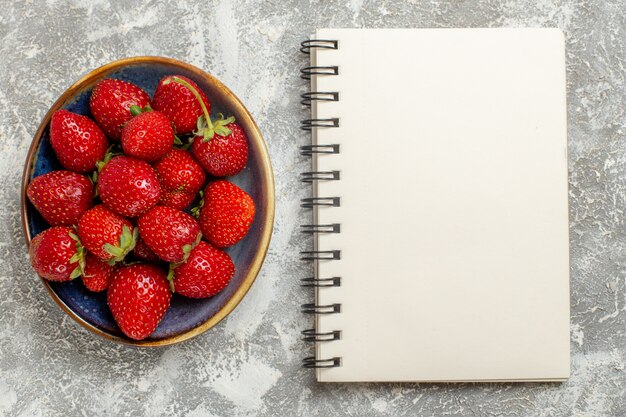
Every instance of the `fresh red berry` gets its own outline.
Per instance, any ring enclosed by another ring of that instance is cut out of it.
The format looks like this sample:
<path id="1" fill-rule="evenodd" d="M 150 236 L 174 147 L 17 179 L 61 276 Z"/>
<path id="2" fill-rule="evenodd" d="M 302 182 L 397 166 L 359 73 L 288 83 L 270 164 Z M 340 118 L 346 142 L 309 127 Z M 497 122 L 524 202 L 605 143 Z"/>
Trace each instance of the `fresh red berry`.
<path id="1" fill-rule="evenodd" d="M 191 205 L 197 195 L 195 194 L 185 192 L 171 191 L 163 191 L 159 203 L 160 205 L 165 206 L 179 210 L 184 210 Z"/>
<path id="2" fill-rule="evenodd" d="M 209 139 L 202 136 L 196 136 L 193 141 L 192 148 L 194 155 L 211 175 L 218 177 L 231 176 L 238 174 L 246 165 L 248 157 L 248 143 L 244 130 L 236 123 L 230 123 L 225 126 L 231 133 L 225 136 L 215 133 L 214 137 Z"/>
<path id="3" fill-rule="evenodd" d="M 188 260 L 174 269 L 174 278 L 173 283 L 175 292 L 181 295 L 192 298 L 204 298 L 214 296 L 225 288 L 235 273 L 235 266 L 229 255 L 225 252 L 215 247 L 208 243 L 201 241 L 191 252 Z"/>
<path id="4" fill-rule="evenodd" d="M 96 166 L 96 162 L 103 159 L 108 147 L 108 141 L 102 130 L 92 120 L 85 116 L 73 113 L 66 110 L 57 110 L 52 117 L 50 125 L 50 142 L 61 165 L 67 169 L 75 172 L 84 173 L 94 170 Z"/>
<path id="5" fill-rule="evenodd" d="M 155 111 L 148 111 L 139 114 L 130 120 L 123 128 L 121 138 L 121 142 L 124 153 L 130 156 L 150 162 L 156 161 L 161 158 L 173 148 L 175 134 L 171 124 L 167 116 L 163 113 Z"/>
<path id="6" fill-rule="evenodd" d="M 53 226 L 70 226 L 76 224 L 83 213 L 93 206 L 94 188 L 90 180 L 86 177 L 75 172 L 60 170 L 46 173 L 33 179 L 29 184 L 27 190 L 27 195 L 32 204 L 49 224 Z"/>
<path id="7" fill-rule="evenodd" d="M 138 238 L 133 252 L 136 257 L 141 260 L 149 262 L 157 262 L 161 261 L 159 257 L 153 252 L 141 238 Z"/>
<path id="8" fill-rule="evenodd" d="M 112 210 L 125 217 L 136 217 L 142 215 L 158 203 L 160 197 L 161 189 L 155 171 L 147 162 L 125 156 L 117 156 L 104 165 L 98 177 L 97 191 L 102 201 Z"/>
<path id="9" fill-rule="evenodd" d="M 68 281 L 81 275 L 82 271 L 79 253 L 80 243 L 72 228 L 58 226 L 49 228 L 35 236 L 30 243 L 29 252 L 31 263 L 35 271 L 42 277 L 50 281 Z"/>
<path id="10" fill-rule="evenodd" d="M 190 153 L 180 149 L 173 149 L 155 164 L 153 164 L 163 190 L 170 191 L 177 191 L 195 194 L 201 189 L 205 182 L 206 176 L 201 166 Z"/>
<path id="11" fill-rule="evenodd" d="M 203 102 L 210 114 L 210 103 L 207 97 L 197 84 L 188 78 L 180 75 L 175 76 L 167 76 L 161 79 L 156 89 L 152 103 L 152 107 L 156 110 L 165 113 L 169 119 L 174 124 L 177 134 L 187 134 L 193 132 L 196 128 L 198 118 L 203 114 L 203 110 L 199 102 L 191 91 L 183 85 L 171 80 L 175 77 L 183 80 L 195 88 L 201 97 Z"/>
<path id="12" fill-rule="evenodd" d="M 199 226 L 195 219 L 189 215 L 181 211 L 163 206 L 155 207 L 139 218 L 137 223 L 140 236 L 152 251 L 163 260 L 170 262 L 181 262 L 186 258 L 191 250 L 197 243 L 200 239 L 201 235 Z"/>
<path id="13" fill-rule="evenodd" d="M 187 208 L 193 201 L 196 195 L 204 184 L 206 177 L 203 169 L 200 165 L 190 153 L 179 149 L 173 149 L 169 153 L 153 165 L 162 188 L 160 204 L 166 206 L 180 210 Z"/>
<path id="14" fill-rule="evenodd" d="M 110 283 L 115 267 L 88 252 L 85 257 L 85 267 L 82 276 L 83 283 L 87 289 L 93 292 L 100 292 L 106 290 Z"/>
<path id="15" fill-rule="evenodd" d="M 205 190 L 204 197 L 204 204 L 200 212 L 199 221 L 203 235 L 212 244 L 220 248 L 231 246 L 238 242 L 247 234 L 255 216 L 255 205 L 250 195 L 236 185 L 224 180 L 219 180 L 209 184 Z"/>
<path id="16" fill-rule="evenodd" d="M 84 247 L 97 257 L 111 263 L 120 262 L 134 248 L 137 238 L 137 233 L 130 221 L 116 214 L 104 205 L 98 205 L 87 211 L 81 218 L 78 223 L 78 234 Z"/>
<path id="17" fill-rule="evenodd" d="M 171 294 L 165 272 L 156 266 L 147 264 L 134 264 L 129 266 L 120 267 L 114 272 L 112 280 L 108 290 L 107 299 L 109 307 L 117 324 L 125 335 L 134 340 L 143 340 L 152 334 L 164 316 L 170 304 Z"/>
<path id="18" fill-rule="evenodd" d="M 91 114 L 102 129 L 112 140 L 119 141 L 124 124 L 132 118 L 130 111 L 130 107 L 134 105 L 143 108 L 150 105 L 150 99 L 148 94 L 144 90 L 133 84 L 125 81 L 114 79 L 102 79 L 93 89 L 90 99 L 90 106 Z"/>

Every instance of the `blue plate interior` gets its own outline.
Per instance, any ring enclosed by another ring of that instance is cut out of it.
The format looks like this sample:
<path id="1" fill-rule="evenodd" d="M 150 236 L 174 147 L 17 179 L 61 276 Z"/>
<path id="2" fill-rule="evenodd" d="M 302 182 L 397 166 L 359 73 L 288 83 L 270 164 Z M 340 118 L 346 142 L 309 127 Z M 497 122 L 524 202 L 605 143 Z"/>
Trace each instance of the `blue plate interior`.
<path id="1" fill-rule="evenodd" d="M 237 271 L 230 283 L 222 292 L 211 298 L 199 300 L 190 299 L 174 294 L 172 299 L 170 308 L 154 333 L 148 340 L 158 340 L 182 334 L 198 326 L 216 314 L 233 295 L 244 279 L 257 251 L 262 231 L 262 221 L 265 217 L 265 203 L 268 197 L 254 178 L 260 178 L 262 166 L 261 155 L 250 145 L 249 161 L 245 169 L 236 176 L 228 179 L 242 188 L 252 196 L 257 207 L 255 220 L 248 235 L 236 245 L 226 250 L 232 258 Z M 92 293 L 85 288 L 80 278 L 70 282 L 62 283 L 49 282 L 51 289 L 74 313 L 90 324 L 107 333 L 121 337 L 125 337 L 118 328 L 106 304 L 106 293 Z M 212 95 L 210 86 L 205 81 L 177 66 L 165 64 L 150 63 L 129 65 L 115 72 L 107 74 L 106 77 L 120 79 L 131 82 L 141 87 L 152 96 L 160 79 L 167 75 L 178 74 L 186 76 L 196 81 L 207 94 L 211 102 L 213 115 L 221 112 L 228 116 L 233 112 L 223 107 L 218 94 Z M 41 139 L 32 170 L 31 178 L 58 169 L 62 169 L 49 142 L 49 132 L 47 127 Z M 67 110 L 91 117 L 89 109 L 91 87 L 82 91 L 62 107 Z M 28 225 L 32 237 L 50 227 L 29 202 L 27 209 L 29 217 Z"/>

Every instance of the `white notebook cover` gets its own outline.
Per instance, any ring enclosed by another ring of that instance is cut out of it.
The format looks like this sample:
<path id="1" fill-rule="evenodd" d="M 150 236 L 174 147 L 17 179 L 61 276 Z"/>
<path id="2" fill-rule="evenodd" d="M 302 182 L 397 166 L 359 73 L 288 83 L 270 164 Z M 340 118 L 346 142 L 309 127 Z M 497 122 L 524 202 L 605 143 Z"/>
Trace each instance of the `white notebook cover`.
<path id="1" fill-rule="evenodd" d="M 318 277 L 342 277 L 341 287 L 319 288 L 316 295 L 317 304 L 341 303 L 341 313 L 316 316 L 317 332 L 341 330 L 341 340 L 316 343 L 317 359 L 341 357 L 341 367 L 317 370 L 318 381 L 509 381 L 562 380 L 569 377 L 569 288 L 566 111 L 564 38 L 561 30 L 549 29 L 321 29 L 314 38 L 338 40 L 338 49 L 312 49 L 312 64 L 339 66 L 339 76 L 313 76 L 313 91 L 339 92 L 339 102 L 313 101 L 313 118 L 339 117 L 340 128 L 316 128 L 313 133 L 314 144 L 340 144 L 340 154 L 320 155 L 313 161 L 316 171 L 341 171 L 340 181 L 319 181 L 313 193 L 319 197 L 341 196 L 341 206 L 316 210 L 314 216 L 317 224 L 340 223 L 341 234 L 318 234 L 315 247 L 320 250 L 341 249 L 340 261 L 320 261 L 315 269 Z"/>

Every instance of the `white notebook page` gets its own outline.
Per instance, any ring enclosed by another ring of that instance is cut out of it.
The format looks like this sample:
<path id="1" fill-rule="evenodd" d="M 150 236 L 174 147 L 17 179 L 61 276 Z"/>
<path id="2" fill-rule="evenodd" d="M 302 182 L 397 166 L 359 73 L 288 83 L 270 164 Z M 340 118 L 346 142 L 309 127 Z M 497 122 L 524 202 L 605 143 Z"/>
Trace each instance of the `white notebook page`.
<path id="1" fill-rule="evenodd" d="M 560 380 L 569 377 L 569 286 L 567 165 L 564 38 L 557 29 L 322 29 L 314 37 L 339 40 L 339 50 L 313 49 L 312 61 L 319 65 L 339 65 L 339 76 L 315 76 L 316 91 L 339 91 L 339 102 L 314 102 L 313 112 L 318 118 L 339 117 L 341 127 L 318 129 L 313 140 L 319 144 L 340 144 L 340 155 L 319 155 L 316 170 L 341 170 L 341 180 L 317 183 L 318 197 L 341 196 L 341 207 L 316 210 L 318 224 L 341 223 L 341 234 L 318 234 L 318 250 L 341 249 L 341 261 L 321 261 L 317 267 L 319 277 L 341 276 L 342 286 L 317 289 L 318 304 L 341 303 L 341 313 L 317 316 L 317 329 L 321 332 L 341 330 L 341 340 L 316 344 L 317 358 L 341 357 L 341 367 L 317 370 L 318 381 L 421 381 Z"/>

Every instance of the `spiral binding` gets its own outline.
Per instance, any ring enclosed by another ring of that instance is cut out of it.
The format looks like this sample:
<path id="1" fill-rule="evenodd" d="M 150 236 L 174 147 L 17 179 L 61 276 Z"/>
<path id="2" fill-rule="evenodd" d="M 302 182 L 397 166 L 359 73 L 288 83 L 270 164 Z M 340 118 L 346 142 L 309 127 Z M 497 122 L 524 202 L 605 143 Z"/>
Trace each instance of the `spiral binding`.
<path id="1" fill-rule="evenodd" d="M 341 331 L 319 332 L 314 328 L 302 331 L 303 341 L 315 343 L 326 343 L 341 339 Z M 300 95 L 302 105 L 309 106 L 315 101 L 337 102 L 340 98 L 339 92 L 329 91 L 309 91 Z M 332 261 L 341 259 L 341 250 L 314 250 L 301 252 L 301 260 L 306 261 Z M 301 121 L 301 129 L 308 131 L 315 129 L 338 128 L 340 122 L 339 118 L 309 118 Z M 312 171 L 300 173 L 300 181 L 307 183 L 312 183 L 316 181 L 339 181 L 341 176 L 339 171 Z M 341 313 L 341 304 L 320 305 L 313 303 L 308 303 L 301 306 L 301 310 L 303 314 L 318 315 L 337 314 Z M 339 74 L 339 66 L 308 66 L 301 69 L 300 73 L 301 78 L 310 80 L 312 76 L 335 76 Z M 340 197 L 309 197 L 301 199 L 301 206 L 305 208 L 326 207 L 339 207 L 341 202 Z M 302 366 L 306 368 L 332 368 L 341 366 L 341 357 L 335 357 L 324 359 L 313 356 L 303 359 Z M 338 40 L 318 39 L 311 39 L 301 43 L 300 49 L 303 53 L 310 54 L 311 49 L 317 48 L 324 49 L 339 49 L 339 44 Z M 339 143 L 329 145 L 307 145 L 300 148 L 301 155 L 314 156 L 318 154 L 340 154 L 340 148 Z M 318 278 L 314 277 L 301 279 L 303 287 L 329 288 L 341 286 L 341 277 Z M 337 223 L 330 224 L 309 224 L 301 226 L 301 232 L 307 234 L 332 233 L 341 233 L 341 225 Z"/>
<path id="2" fill-rule="evenodd" d="M 300 95 L 302 96 L 301 104 L 306 106 L 310 106 L 312 101 L 339 101 L 339 92 L 307 92 Z"/>
<path id="3" fill-rule="evenodd" d="M 331 181 L 340 179 L 340 171 L 312 171 L 310 172 L 305 172 L 301 173 L 300 180 L 303 182 L 311 182 L 320 180 L 324 180 Z"/>
<path id="4" fill-rule="evenodd" d="M 309 198 L 305 198 L 301 199 L 301 207 L 306 208 L 311 208 L 315 206 L 340 207 L 340 197 L 311 197 Z"/>
<path id="5" fill-rule="evenodd" d="M 310 80 L 313 75 L 339 75 L 339 66 L 309 66 L 303 68 L 300 70 L 301 74 L 301 78 L 308 80 Z"/>
<path id="6" fill-rule="evenodd" d="M 314 48 L 329 49 L 338 49 L 338 40 L 312 39 L 301 42 L 301 46 L 300 51 L 306 54 L 310 54 L 310 49 Z"/>
<path id="7" fill-rule="evenodd" d="M 340 233 L 340 224 L 334 223 L 335 224 L 315 225 L 301 225 L 301 233 L 309 234 L 322 233 Z"/>
<path id="8" fill-rule="evenodd" d="M 316 329 L 308 329 L 303 331 L 302 330 L 303 339 L 304 341 L 315 342 L 322 342 L 338 340 L 341 338 L 341 331 L 321 332 L 316 332 Z"/>
<path id="9" fill-rule="evenodd" d="M 341 366 L 341 357 L 335 357 L 327 359 L 318 359 L 314 356 L 310 356 L 312 357 L 307 357 L 303 359 L 303 364 L 301 365 L 305 368 L 332 368 Z"/>
<path id="10" fill-rule="evenodd" d="M 330 250 L 328 251 L 302 251 L 301 254 L 302 255 L 300 259 L 304 261 L 329 260 L 341 260 L 341 251 L 337 250 Z"/>
<path id="11" fill-rule="evenodd" d="M 310 119 L 305 119 L 301 121 L 301 129 L 309 131 L 315 128 L 334 128 L 339 127 L 339 118 L 312 118 Z"/>
<path id="12" fill-rule="evenodd" d="M 305 278 L 300 281 L 302 282 L 301 286 L 306 287 L 337 287 L 341 286 L 341 277 L 321 278 L 309 277 L 311 278 Z"/>
<path id="13" fill-rule="evenodd" d="M 339 154 L 339 146 L 337 143 L 332 145 L 309 145 L 301 146 L 300 150 L 302 155 L 306 156 L 310 156 L 314 154 Z"/>

